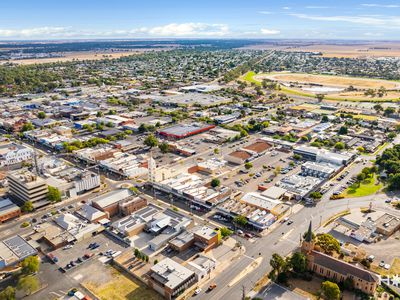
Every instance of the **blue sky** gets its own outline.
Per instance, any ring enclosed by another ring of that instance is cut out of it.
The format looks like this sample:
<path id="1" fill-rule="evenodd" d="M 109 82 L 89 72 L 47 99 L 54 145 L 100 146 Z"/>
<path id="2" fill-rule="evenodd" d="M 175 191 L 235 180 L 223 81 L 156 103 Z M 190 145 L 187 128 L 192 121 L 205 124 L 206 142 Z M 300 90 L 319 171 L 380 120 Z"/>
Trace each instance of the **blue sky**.
<path id="1" fill-rule="evenodd" d="M 24 39 L 129 38 L 284 38 L 331 39 L 381 39 L 396 40 L 400 39 L 400 0 L 338 0 L 334 1 L 296 0 L 289 1 L 281 0 L 159 0 L 54 0 L 3 0 L 0 7 L 0 40 Z"/>

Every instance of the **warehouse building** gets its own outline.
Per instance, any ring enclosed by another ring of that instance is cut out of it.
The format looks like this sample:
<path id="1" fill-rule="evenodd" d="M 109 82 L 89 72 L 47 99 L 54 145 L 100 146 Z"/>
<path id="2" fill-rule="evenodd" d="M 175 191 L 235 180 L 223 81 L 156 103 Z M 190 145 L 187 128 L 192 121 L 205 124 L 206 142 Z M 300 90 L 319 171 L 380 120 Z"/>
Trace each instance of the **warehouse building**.
<path id="1" fill-rule="evenodd" d="M 194 124 L 180 124 L 165 128 L 159 131 L 159 135 L 164 136 L 167 138 L 172 139 L 180 139 L 205 132 L 215 127 L 215 125 L 192 123 Z"/>
<path id="2" fill-rule="evenodd" d="M 21 211 L 19 207 L 13 203 L 10 199 L 6 198 L 6 199 L 1 198 L 0 201 L 0 223 L 3 223 L 9 220 L 20 216 L 21 215 Z"/>
<path id="3" fill-rule="evenodd" d="M 0 242 L 0 270 L 1 270 L 7 267 L 15 265 L 20 262 L 26 258 L 37 254 L 37 250 L 32 247 L 25 239 L 18 235 L 11 237 L 6 239 Z"/>

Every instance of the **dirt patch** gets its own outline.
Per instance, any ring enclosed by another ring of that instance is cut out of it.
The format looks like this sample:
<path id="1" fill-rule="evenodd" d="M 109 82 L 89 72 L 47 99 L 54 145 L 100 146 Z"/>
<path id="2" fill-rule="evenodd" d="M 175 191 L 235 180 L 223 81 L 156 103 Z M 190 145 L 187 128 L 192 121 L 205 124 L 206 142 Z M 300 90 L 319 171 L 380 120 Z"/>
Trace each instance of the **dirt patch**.
<path id="1" fill-rule="evenodd" d="M 280 82 L 296 82 L 306 84 L 316 84 L 333 86 L 338 87 L 345 87 L 352 86 L 356 88 L 364 89 L 373 88 L 378 89 L 382 86 L 388 89 L 395 89 L 399 87 L 399 83 L 383 80 L 375 79 L 359 78 L 339 76 L 319 75 L 307 74 L 285 73 L 279 74 L 262 74 L 254 76 L 255 79 L 262 81 L 262 79 L 266 78 L 279 81 Z"/>

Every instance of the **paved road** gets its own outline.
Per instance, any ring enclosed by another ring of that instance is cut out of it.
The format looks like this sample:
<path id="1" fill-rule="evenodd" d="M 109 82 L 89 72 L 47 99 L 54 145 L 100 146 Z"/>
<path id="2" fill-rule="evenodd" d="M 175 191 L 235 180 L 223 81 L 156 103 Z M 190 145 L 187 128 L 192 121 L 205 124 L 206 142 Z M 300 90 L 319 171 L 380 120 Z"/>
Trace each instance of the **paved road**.
<path id="1" fill-rule="evenodd" d="M 375 208 L 394 213 L 400 214 L 389 207 L 384 201 L 387 197 L 382 194 L 350 199 L 345 199 L 330 201 L 326 200 L 319 203 L 314 207 L 305 207 L 291 217 L 294 222 L 289 226 L 285 224 L 281 224 L 266 236 L 257 240 L 251 246 L 247 246 L 245 255 L 233 263 L 228 270 L 224 271 L 222 275 L 217 276 L 213 281 L 217 284 L 217 288 L 208 294 L 204 292 L 198 296 L 198 299 L 228 299 L 232 300 L 241 299 L 243 285 L 248 293 L 256 282 L 266 273 L 270 271 L 269 261 L 273 253 L 278 253 L 283 256 L 288 255 L 300 245 L 300 237 L 307 229 L 309 222 L 312 221 L 314 232 L 331 216 L 344 210 L 354 208 L 365 207 L 372 201 Z M 236 283 L 234 286 L 228 287 L 228 285 L 240 271 L 250 264 L 253 259 L 258 257 L 261 253 L 263 260 L 259 267 Z"/>

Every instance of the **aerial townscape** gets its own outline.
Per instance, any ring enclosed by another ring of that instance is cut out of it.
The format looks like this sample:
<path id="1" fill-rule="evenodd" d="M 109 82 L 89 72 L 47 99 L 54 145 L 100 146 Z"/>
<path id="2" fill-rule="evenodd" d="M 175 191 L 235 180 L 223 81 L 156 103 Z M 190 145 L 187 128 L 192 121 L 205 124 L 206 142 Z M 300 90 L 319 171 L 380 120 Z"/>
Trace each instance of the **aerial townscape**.
<path id="1" fill-rule="evenodd" d="M 90 300 L 186 300 L 318 300 L 361 299 L 400 300 L 400 91 L 400 4 L 341 0 L 327 4 L 310 0 L 243 3 L 238 1 L 154 1 L 150 4 L 124 0 L 108 1 L 41 1 L 7 1 L 2 10 L 0 24 L 0 300 Z"/>

